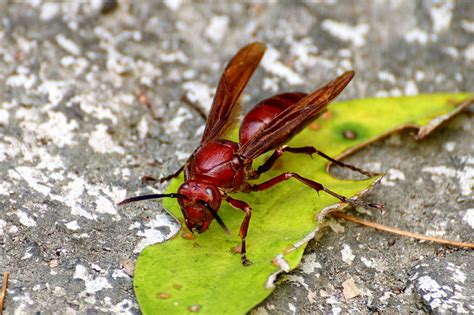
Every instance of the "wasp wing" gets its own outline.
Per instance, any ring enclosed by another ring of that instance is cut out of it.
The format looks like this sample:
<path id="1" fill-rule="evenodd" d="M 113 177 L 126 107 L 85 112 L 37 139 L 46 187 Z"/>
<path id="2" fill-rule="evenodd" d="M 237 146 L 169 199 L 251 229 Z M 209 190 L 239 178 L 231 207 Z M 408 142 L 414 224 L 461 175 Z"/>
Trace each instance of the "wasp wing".
<path id="1" fill-rule="evenodd" d="M 220 79 L 201 142 L 203 144 L 213 140 L 223 138 L 226 134 L 235 124 L 240 108 L 239 99 L 244 89 L 260 62 L 266 49 L 266 44 L 259 42 L 254 42 L 240 49 L 234 57 L 230 61 L 226 67 Z"/>
<path id="2" fill-rule="evenodd" d="M 274 149 L 288 141 L 309 123 L 318 117 L 326 107 L 335 97 L 341 93 L 354 76 L 354 71 L 348 71 L 324 86 L 314 91 L 303 98 L 294 105 L 286 109 L 277 116 L 259 132 L 254 135 L 250 140 L 241 146 L 238 153 L 244 159 L 244 163 L 249 162 L 269 150 Z"/>

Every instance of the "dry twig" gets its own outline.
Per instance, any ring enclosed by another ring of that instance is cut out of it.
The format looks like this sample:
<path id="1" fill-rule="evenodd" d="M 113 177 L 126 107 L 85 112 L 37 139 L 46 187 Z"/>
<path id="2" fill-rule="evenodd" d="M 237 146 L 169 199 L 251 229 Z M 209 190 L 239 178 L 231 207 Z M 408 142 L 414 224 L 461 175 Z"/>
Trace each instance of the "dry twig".
<path id="1" fill-rule="evenodd" d="M 424 240 L 433 242 L 449 246 L 456 247 L 474 249 L 474 243 L 464 242 L 460 242 L 433 237 L 428 236 L 421 234 L 414 233 L 376 223 L 374 222 L 364 220 L 341 212 L 333 212 L 329 214 L 335 218 L 342 219 L 355 223 L 376 229 L 382 231 L 398 235 L 412 238 L 420 240 Z"/>
<path id="2" fill-rule="evenodd" d="M 0 293 L 0 315 L 3 314 L 4 300 L 6 295 L 6 291 L 8 286 L 8 282 L 9 274 L 8 272 L 4 272 L 3 276 L 2 287 Z"/>

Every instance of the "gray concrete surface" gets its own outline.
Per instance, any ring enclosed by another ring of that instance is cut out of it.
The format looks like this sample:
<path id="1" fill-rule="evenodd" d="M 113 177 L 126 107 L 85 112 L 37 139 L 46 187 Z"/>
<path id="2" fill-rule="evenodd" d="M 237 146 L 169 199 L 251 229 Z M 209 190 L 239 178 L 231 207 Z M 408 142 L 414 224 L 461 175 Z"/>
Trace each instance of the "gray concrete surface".
<path id="1" fill-rule="evenodd" d="M 204 122 L 189 103 L 208 109 L 223 64 L 239 47 L 256 38 L 269 44 L 266 60 L 246 91 L 246 107 L 277 91 L 311 89 L 346 69 L 356 69 L 357 75 L 341 99 L 377 96 L 474 90 L 474 6 L 471 1 L 323 1 L 316 3 L 192 3 L 181 1 L 139 1 L 112 5 L 108 2 L 75 3 L 15 2 L 0 1 L 0 271 L 11 272 L 5 313 L 140 313 L 132 290 L 133 265 L 139 251 L 146 245 L 166 238 L 178 229 L 156 202 L 120 210 L 113 205 L 128 193 L 160 191 L 165 185 L 149 186 L 139 180 L 144 175 L 159 177 L 176 169 L 198 143 Z M 395 237 L 343 222 L 335 222 L 308 245 L 302 267 L 279 279 L 276 291 L 254 310 L 253 314 L 374 313 L 474 313 L 472 252 Z M 410 230 L 464 241 L 473 241 L 474 217 L 473 183 L 474 179 L 472 108 L 419 144 L 405 132 L 374 144 L 347 160 L 374 170 L 389 171 L 386 179 L 366 199 L 386 203 L 386 214 L 364 214 L 360 216 Z M 357 296 L 351 298 L 342 291 L 352 282 Z"/>

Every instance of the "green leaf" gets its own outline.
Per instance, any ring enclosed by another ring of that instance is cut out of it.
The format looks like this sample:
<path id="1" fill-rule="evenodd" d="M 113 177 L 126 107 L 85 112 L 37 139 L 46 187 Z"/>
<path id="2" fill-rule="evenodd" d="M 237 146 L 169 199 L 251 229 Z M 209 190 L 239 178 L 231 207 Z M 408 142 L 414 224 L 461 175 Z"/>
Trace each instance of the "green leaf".
<path id="1" fill-rule="evenodd" d="M 172 239 L 164 243 L 147 247 L 140 255 L 136 264 L 134 280 L 135 292 L 143 314 L 181 314 L 196 310 L 203 314 L 244 314 L 270 294 L 272 282 L 270 277 L 287 263 L 290 270 L 295 268 L 301 260 L 307 238 L 318 227 L 317 214 L 323 209 L 339 201 L 321 191 L 320 196 L 313 190 L 293 179 L 266 191 L 249 194 L 237 194 L 233 196 L 250 204 L 253 210 L 247 241 L 248 257 L 254 263 L 248 267 L 241 266 L 240 255 L 233 253 L 232 249 L 240 245 L 239 228 L 244 216 L 243 212 L 233 209 L 224 202 L 219 212 L 223 220 L 233 232 L 227 236 L 215 222 L 205 234 L 195 234 L 194 241 L 182 237 L 183 229 Z M 332 104 L 328 112 L 294 138 L 289 145 L 295 147 L 312 145 L 329 155 L 336 156 L 354 147 L 359 147 L 404 126 L 413 128 L 426 125 L 435 118 L 460 109 L 455 103 L 467 98 L 468 94 L 442 94 L 394 98 L 364 99 Z M 256 182 L 261 182 L 284 171 L 292 171 L 317 181 L 334 191 L 346 196 L 356 195 L 371 185 L 375 178 L 358 181 L 342 180 L 333 177 L 325 171 L 327 161 L 316 156 L 312 158 L 306 155 L 286 153 L 274 168 Z M 181 220 L 182 214 L 175 199 L 167 199 L 162 202 L 167 210 Z M 167 192 L 175 192 L 182 182 L 182 178 L 172 181 Z M 261 157 L 254 162 L 254 167 L 261 164 L 265 157 Z M 275 258 L 281 254 L 280 265 L 275 264 Z"/>

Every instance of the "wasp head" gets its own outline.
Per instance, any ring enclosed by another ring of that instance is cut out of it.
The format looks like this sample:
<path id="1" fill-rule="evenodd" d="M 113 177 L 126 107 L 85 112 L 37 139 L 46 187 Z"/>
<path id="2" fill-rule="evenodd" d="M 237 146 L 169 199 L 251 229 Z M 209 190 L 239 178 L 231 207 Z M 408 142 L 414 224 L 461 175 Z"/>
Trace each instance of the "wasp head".
<path id="1" fill-rule="evenodd" d="M 218 190 L 215 186 L 200 181 L 190 180 L 182 184 L 178 190 L 178 194 L 187 197 L 178 199 L 185 221 L 186 225 L 191 232 L 197 231 L 199 233 L 206 231 L 213 219 L 216 219 L 221 226 L 227 231 L 229 231 L 217 214 L 220 207 L 222 198 Z"/>

